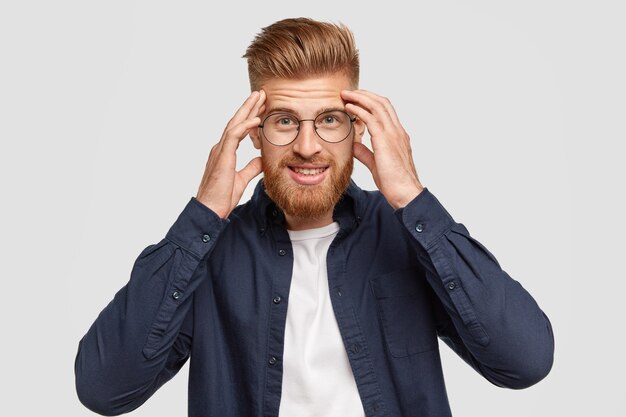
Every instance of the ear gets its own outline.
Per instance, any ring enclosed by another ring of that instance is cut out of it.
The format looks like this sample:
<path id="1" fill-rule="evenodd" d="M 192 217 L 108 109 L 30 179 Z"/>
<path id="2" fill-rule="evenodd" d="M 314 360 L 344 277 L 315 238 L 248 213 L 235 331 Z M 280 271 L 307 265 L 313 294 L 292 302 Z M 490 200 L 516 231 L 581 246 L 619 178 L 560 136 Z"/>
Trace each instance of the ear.
<path id="1" fill-rule="evenodd" d="M 359 118 L 357 118 L 354 123 L 354 128 L 355 132 L 354 141 L 360 143 L 361 143 L 363 135 L 364 135 L 366 126 L 364 121 Z"/>
<path id="2" fill-rule="evenodd" d="M 255 128 L 250 130 L 249 135 L 253 143 L 253 146 L 257 149 L 261 149 L 261 139 L 259 136 L 260 129 L 259 128 Z"/>

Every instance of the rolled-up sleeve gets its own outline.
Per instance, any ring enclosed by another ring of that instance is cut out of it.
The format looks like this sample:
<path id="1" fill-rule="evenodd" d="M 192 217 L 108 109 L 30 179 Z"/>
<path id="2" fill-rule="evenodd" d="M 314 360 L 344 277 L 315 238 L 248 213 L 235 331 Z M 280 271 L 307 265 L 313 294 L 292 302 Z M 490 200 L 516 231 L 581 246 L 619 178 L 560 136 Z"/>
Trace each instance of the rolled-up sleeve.
<path id="1" fill-rule="evenodd" d="M 175 375 L 189 357 L 192 332 L 192 294 L 206 276 L 206 260 L 229 221 L 221 218 L 197 200 L 193 196 L 161 242 L 149 246 L 142 251 L 134 263 L 128 283 L 116 293 L 113 299 L 102 311 L 79 343 L 75 363 L 75 380 L 78 397 L 83 404 L 94 412 L 105 415 L 116 415 L 128 412 L 140 406 L 161 386 Z"/>
<path id="2" fill-rule="evenodd" d="M 424 268 L 426 277 L 440 301 L 435 307 L 438 336 L 469 364 L 491 382 L 499 386 L 517 389 L 524 388 L 534 384 L 545 377 L 552 367 L 554 351 L 554 337 L 550 321 L 530 294 L 500 266 L 494 255 L 471 235 L 464 225 L 456 222 L 427 187 L 404 208 L 396 210 L 395 214 L 412 237 L 418 258 Z"/>

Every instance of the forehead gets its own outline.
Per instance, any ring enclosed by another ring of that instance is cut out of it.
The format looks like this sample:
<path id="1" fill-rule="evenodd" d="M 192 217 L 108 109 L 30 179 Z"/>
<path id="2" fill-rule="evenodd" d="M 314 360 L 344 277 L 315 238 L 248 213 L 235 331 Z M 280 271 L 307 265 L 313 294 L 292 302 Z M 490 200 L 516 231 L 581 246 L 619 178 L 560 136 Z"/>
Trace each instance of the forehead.
<path id="1" fill-rule="evenodd" d="M 276 78 L 268 80 L 260 87 L 266 92 L 266 109 L 265 113 L 269 113 L 275 108 L 285 108 L 290 109 L 295 113 L 299 115 L 309 115 L 318 111 L 324 108 L 333 107 L 343 109 L 345 104 L 340 95 L 341 90 L 350 89 L 350 83 L 348 77 L 342 74 L 333 74 L 335 75 L 324 76 L 302 79 L 290 79 Z"/>

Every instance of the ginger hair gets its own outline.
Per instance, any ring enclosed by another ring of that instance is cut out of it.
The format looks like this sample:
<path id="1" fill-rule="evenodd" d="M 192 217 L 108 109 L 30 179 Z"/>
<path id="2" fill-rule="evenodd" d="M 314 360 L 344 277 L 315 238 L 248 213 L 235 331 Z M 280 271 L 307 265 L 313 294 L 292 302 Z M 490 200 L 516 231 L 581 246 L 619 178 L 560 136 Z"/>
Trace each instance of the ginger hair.
<path id="1" fill-rule="evenodd" d="M 352 32 L 345 25 L 323 22 L 301 17 L 280 20 L 264 28 L 256 36 L 247 49 L 243 57 L 247 59 L 250 84 L 252 91 L 259 90 L 265 81 L 273 78 L 302 79 L 318 76 L 324 76 L 342 73 L 346 75 L 350 81 L 353 88 L 358 88 L 359 74 L 359 55 Z"/>

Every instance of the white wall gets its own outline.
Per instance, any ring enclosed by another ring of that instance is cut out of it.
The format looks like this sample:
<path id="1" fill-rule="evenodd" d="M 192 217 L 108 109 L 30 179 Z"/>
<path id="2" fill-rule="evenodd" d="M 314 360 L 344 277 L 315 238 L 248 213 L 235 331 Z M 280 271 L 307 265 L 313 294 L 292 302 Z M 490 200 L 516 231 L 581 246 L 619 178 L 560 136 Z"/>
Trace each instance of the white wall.
<path id="1" fill-rule="evenodd" d="M 553 322 L 557 351 L 551 374 L 539 384 L 521 392 L 493 387 L 442 344 L 443 365 L 454 416 L 619 416 L 624 407 L 624 278 L 624 151 L 626 102 L 624 4 L 617 1 L 437 1 L 392 2 L 335 1 L 238 3 L 198 1 L 11 1 L 0 5 L 0 142 L 2 297 L 0 308 L 3 332 L 1 349 L 4 405 L 11 416 L 53 415 L 84 416 L 92 414 L 79 403 L 74 390 L 73 363 L 79 339 L 118 289 L 127 282 L 133 262 L 143 248 L 159 241 L 198 187 L 210 148 L 219 138 L 225 124 L 249 92 L 243 52 L 260 28 L 285 17 L 304 16 L 347 23 L 355 33 L 362 59 L 361 87 L 389 97 L 412 138 L 415 162 L 421 179 L 459 222 L 494 253 L 505 270 L 528 289 Z M 186 416 L 187 366 L 132 416 Z M 374 188 L 369 172 L 356 161 L 355 181 L 364 188 Z M 239 150 L 241 166 L 256 153 L 248 141 Z"/>

